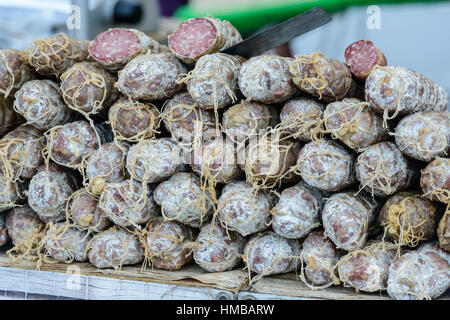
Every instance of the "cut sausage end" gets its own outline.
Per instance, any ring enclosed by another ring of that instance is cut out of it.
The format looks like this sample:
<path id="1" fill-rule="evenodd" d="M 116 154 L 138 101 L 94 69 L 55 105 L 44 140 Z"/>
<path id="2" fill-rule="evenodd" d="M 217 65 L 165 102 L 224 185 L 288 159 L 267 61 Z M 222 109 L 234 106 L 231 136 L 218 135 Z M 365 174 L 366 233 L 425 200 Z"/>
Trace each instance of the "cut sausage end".
<path id="1" fill-rule="evenodd" d="M 364 79 L 367 77 L 370 72 L 376 65 L 385 66 L 387 63 L 386 59 L 383 53 L 374 45 L 372 41 L 364 40 L 359 40 L 349 45 L 346 49 L 344 54 L 346 61 L 346 63 L 349 67 L 351 71 L 357 78 Z"/>
<path id="2" fill-rule="evenodd" d="M 190 58 L 195 58 L 212 46 L 212 45 L 217 37 L 217 30 L 213 23 L 204 18 L 194 18 L 180 24 L 169 38 L 168 43 L 169 46 L 172 50 L 181 55 Z"/>
<path id="3" fill-rule="evenodd" d="M 89 53 L 96 59 L 107 62 L 113 62 L 118 60 L 125 59 L 142 50 L 143 47 L 141 41 L 135 33 L 129 30 L 122 28 L 115 28 L 102 33 L 96 36 L 92 41 L 89 47 Z"/>

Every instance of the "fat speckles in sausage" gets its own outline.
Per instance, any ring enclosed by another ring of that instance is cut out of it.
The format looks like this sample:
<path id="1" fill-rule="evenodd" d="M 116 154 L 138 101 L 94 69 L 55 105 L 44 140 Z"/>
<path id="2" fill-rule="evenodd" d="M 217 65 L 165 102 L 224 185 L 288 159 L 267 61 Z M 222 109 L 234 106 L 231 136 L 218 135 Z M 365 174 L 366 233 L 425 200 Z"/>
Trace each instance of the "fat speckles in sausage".
<path id="1" fill-rule="evenodd" d="M 124 164 L 124 160 L 128 149 L 126 145 L 122 144 L 118 145 L 114 143 L 109 142 L 101 145 L 99 148 L 89 155 L 83 165 L 85 169 L 85 177 L 88 181 L 88 189 L 95 194 L 100 194 L 107 183 L 120 182 L 126 179 L 126 169 Z"/>
<path id="2" fill-rule="evenodd" d="M 338 191 L 346 187 L 355 182 L 354 167 L 354 155 L 343 147 L 332 141 L 324 140 L 318 143 L 312 142 L 305 145 L 300 151 L 298 155 L 297 166 L 297 170 L 305 182 L 318 189 L 325 191 Z"/>
<path id="3" fill-rule="evenodd" d="M 450 203 L 450 158 L 443 158 L 437 157 L 427 165 L 421 172 L 420 185 L 424 194 L 424 196 L 433 201 L 439 201 L 445 203 Z"/>
<path id="4" fill-rule="evenodd" d="M 161 116 L 165 127 L 171 134 L 174 140 L 190 144 L 197 138 L 202 138 L 204 134 L 207 137 L 207 133 L 215 128 L 215 119 L 214 112 L 199 107 L 192 97 L 188 93 L 184 92 L 182 93 L 178 93 L 169 100 L 167 100 L 163 107 Z"/>
<path id="5" fill-rule="evenodd" d="M 226 106 L 235 101 L 239 92 L 238 81 L 239 71 L 244 60 L 243 58 L 222 53 L 214 53 L 200 58 L 196 63 L 195 67 L 182 81 L 187 84 L 187 89 L 193 99 L 198 103 L 200 107 L 209 109 L 214 108 L 221 108 Z"/>
<path id="6" fill-rule="evenodd" d="M 103 211 L 105 216 L 118 226 L 125 227 L 135 226 L 146 223 L 150 218 L 159 214 L 160 209 L 155 203 L 153 198 L 154 186 L 150 185 L 142 185 L 135 181 L 126 180 L 121 182 L 107 184 L 103 190 L 99 202 L 99 208 Z"/>
<path id="7" fill-rule="evenodd" d="M 313 99 L 304 97 L 300 97 L 292 99 L 285 103 L 280 113 L 281 125 L 281 129 L 286 132 L 294 138 L 305 142 L 311 141 L 314 136 L 321 131 L 321 120 L 323 116 L 324 106 L 319 102 Z"/>
<path id="8" fill-rule="evenodd" d="M 34 80 L 26 82 L 15 95 L 14 110 L 24 117 L 28 123 L 41 130 L 47 130 L 57 125 L 61 125 L 67 123 L 73 117 L 73 113 L 67 106 L 61 97 L 58 92 L 58 85 L 56 82 L 49 80 Z"/>
<path id="9" fill-rule="evenodd" d="M 275 232 L 283 237 L 297 239 L 305 237 L 311 230 L 320 225 L 320 214 L 323 205 L 322 194 L 314 188 L 310 187 L 304 183 L 300 183 L 294 186 L 284 189 L 275 207 L 270 211 L 273 217 L 272 220 L 272 227 Z"/>
<path id="10" fill-rule="evenodd" d="M 37 170 L 37 172 L 30 181 L 28 193 L 28 203 L 33 210 L 37 213 L 42 221 L 46 222 L 54 222 L 59 221 L 65 218 L 65 212 L 66 202 L 76 189 L 76 181 L 72 174 L 62 168 L 62 167 L 50 162 L 48 166 L 44 165 L 40 166 Z"/>
<path id="11" fill-rule="evenodd" d="M 236 232 L 228 232 L 217 223 L 209 223 L 202 226 L 196 240 L 193 245 L 193 258 L 198 265 L 209 272 L 221 272 L 233 269 L 239 262 L 240 262 L 246 240 Z"/>
<path id="12" fill-rule="evenodd" d="M 329 197 L 325 203 L 322 213 L 322 221 L 325 233 L 333 242 L 337 248 L 343 249 L 348 251 L 358 249 L 362 249 L 365 245 L 367 239 L 374 225 L 375 220 L 375 211 L 377 207 L 377 203 L 364 195 L 355 196 L 353 192 L 343 192 L 341 193 L 336 193 Z"/>
<path id="13" fill-rule="evenodd" d="M 303 246 L 300 256 L 303 271 L 309 281 L 318 286 L 328 286 L 332 284 L 336 277 L 333 269 L 339 260 L 340 254 L 333 242 L 325 236 L 323 230 L 311 231 L 301 245 Z M 302 275 L 302 279 L 310 288 L 315 288 L 309 284 L 306 279 Z"/>
<path id="14" fill-rule="evenodd" d="M 64 72 L 73 65 L 78 62 L 85 61 L 89 55 L 88 50 L 89 40 L 70 39 L 66 33 L 60 33 L 50 37 L 38 39 L 27 49 L 25 51 L 25 61 L 35 69 L 39 73 L 45 75 L 51 75 L 58 76 Z"/>
<path id="15" fill-rule="evenodd" d="M 290 64 L 289 71 L 292 77 L 293 82 L 297 85 L 299 89 L 312 95 L 326 102 L 341 100 L 346 97 L 352 86 L 352 79 L 351 72 L 345 64 L 334 58 L 327 58 L 322 52 L 318 51 L 311 54 L 296 55 L 294 61 Z"/>
<path id="16" fill-rule="evenodd" d="M 388 196 L 402 189 L 406 188 L 413 182 L 415 174 L 409 160 L 405 157 L 394 143 L 390 142 L 381 142 L 370 147 L 358 156 L 355 167 L 356 171 L 356 177 L 360 182 L 361 188 L 376 196 Z"/>
<path id="17" fill-rule="evenodd" d="M 244 248 L 244 261 L 249 270 L 258 274 L 259 277 L 295 271 L 298 268 L 300 260 L 301 246 L 297 240 L 284 238 L 274 232 L 269 231 L 252 236 Z"/>
<path id="18" fill-rule="evenodd" d="M 142 140 L 130 148 L 127 157 L 126 164 L 128 171 L 133 179 L 147 183 L 152 183 L 161 181 L 173 175 L 175 172 L 182 171 L 184 167 L 183 151 L 177 143 L 167 138 L 159 138 L 161 139 Z"/>
<path id="19" fill-rule="evenodd" d="M 45 137 L 40 131 L 30 125 L 22 125 L 4 136 L 0 141 L 0 163 L 5 176 L 10 176 L 13 180 L 20 178 L 31 179 L 36 172 L 36 170 L 43 162 L 42 150 L 45 144 Z"/>
<path id="20" fill-rule="evenodd" d="M 74 65 L 63 74 L 61 76 L 60 92 L 64 100 L 68 105 L 71 108 L 86 115 L 96 114 L 108 108 L 118 97 L 118 92 L 114 85 L 116 79 L 113 75 L 103 69 L 98 67 L 94 63 L 82 62 Z"/>
<path id="21" fill-rule="evenodd" d="M 167 180 L 159 184 L 155 190 L 154 195 L 154 199 L 157 204 L 161 206 L 161 210 L 163 217 L 167 220 L 175 220 L 192 227 L 198 228 L 201 224 L 209 219 L 209 215 L 213 212 L 212 195 L 206 190 L 202 190 L 200 179 L 194 173 L 181 172 L 176 173 Z"/>
<path id="22" fill-rule="evenodd" d="M 380 224 L 385 230 L 387 236 L 401 245 L 406 245 L 414 248 L 420 241 L 430 240 L 436 235 L 437 219 L 437 206 L 429 200 L 424 198 L 417 192 L 400 192 L 390 197 L 383 206 L 380 212 Z"/>
<path id="23" fill-rule="evenodd" d="M 100 140 L 104 140 L 100 133 L 86 121 L 82 120 L 70 123 L 61 126 L 56 126 L 46 133 L 48 150 L 50 154 L 50 158 L 55 162 L 61 165 L 73 168 L 77 167 L 81 164 L 83 157 L 84 157 L 99 147 Z"/>
<path id="24" fill-rule="evenodd" d="M 129 99 L 121 98 L 110 107 L 108 114 L 109 122 L 116 138 L 119 140 L 124 140 L 132 142 L 136 142 L 142 139 L 154 137 L 160 125 L 160 114 L 158 109 L 153 105 L 149 103 L 143 103 L 136 101 L 130 101 Z"/>
<path id="25" fill-rule="evenodd" d="M 394 246 L 391 244 L 383 242 L 374 242 L 360 250 L 352 251 L 348 253 L 339 260 L 338 265 L 339 279 L 346 285 L 355 288 L 358 293 L 358 291 L 373 292 L 386 290 L 387 286 L 389 268 L 394 260 L 395 253 Z"/>
<path id="26" fill-rule="evenodd" d="M 214 140 L 208 141 L 198 145 L 194 150 L 192 157 L 192 167 L 194 171 L 200 175 L 205 177 L 218 183 L 226 183 L 240 178 L 243 174 L 238 164 L 238 160 L 235 153 L 236 151 L 233 143 L 221 137 Z"/>
<path id="27" fill-rule="evenodd" d="M 156 217 L 151 219 L 147 225 L 146 230 L 145 255 L 151 261 L 152 265 L 158 268 L 170 270 L 178 270 L 186 264 L 192 261 L 192 254 L 191 250 L 187 248 L 187 245 L 194 240 L 194 235 L 191 228 L 176 221 L 166 221 L 161 217 Z"/>
<path id="28" fill-rule="evenodd" d="M 372 111 L 368 103 L 356 98 L 345 98 L 344 100 L 331 103 L 327 105 L 323 118 L 326 129 L 335 137 L 349 147 L 359 152 L 374 144 L 382 141 L 387 138 L 387 133 L 383 126 L 383 120 L 380 115 Z"/>
<path id="29" fill-rule="evenodd" d="M 240 143 L 248 139 L 257 135 L 268 127 L 274 127 L 279 121 L 278 111 L 275 106 L 260 103 L 251 101 L 242 101 L 242 102 L 232 106 L 223 113 L 222 124 L 225 132 L 229 138 Z"/>
<path id="30" fill-rule="evenodd" d="M 100 269 L 110 268 L 119 269 L 124 265 L 132 265 L 140 263 L 144 260 L 144 250 L 137 236 L 127 231 L 121 229 L 116 226 L 110 228 L 95 235 L 88 245 L 87 250 L 88 259 L 91 264 Z"/>
<path id="31" fill-rule="evenodd" d="M 33 73 L 31 69 L 22 59 L 22 53 L 20 50 L 12 49 L 8 49 L 4 50 L 0 50 L 0 95 L 2 98 L 6 98 L 14 94 L 25 83 L 33 78 Z"/>
<path id="32" fill-rule="evenodd" d="M 76 227 L 83 229 L 88 229 L 99 232 L 104 230 L 111 225 L 111 220 L 107 219 L 104 213 L 100 208 L 98 204 L 98 199 L 86 191 L 86 189 L 80 189 L 72 195 L 69 201 L 68 212 L 67 210 L 68 216 L 73 222 Z"/>
<path id="33" fill-rule="evenodd" d="M 423 111 L 444 111 L 448 104 L 448 94 L 444 89 L 418 72 L 406 68 L 389 66 L 381 67 L 377 66 L 369 75 L 365 83 L 365 99 L 376 112 L 383 113 L 385 120 L 389 114 L 393 118 L 398 115 L 413 113 Z"/>
<path id="34" fill-rule="evenodd" d="M 187 64 L 192 64 L 201 57 L 207 54 L 218 52 L 234 45 L 243 40 L 240 34 L 228 21 L 206 17 L 199 17 L 190 19 L 180 24 L 168 38 L 168 44 L 170 49 L 175 56 Z"/>
<path id="35" fill-rule="evenodd" d="M 47 230 L 43 240 L 46 253 L 46 255 L 51 257 L 57 261 L 69 263 L 73 261 L 82 262 L 87 261 L 86 249 L 88 244 L 92 237 L 87 231 L 82 231 L 74 227 L 70 227 L 65 223 L 60 223 L 54 224 L 50 222 L 47 226 Z"/>
<path id="36" fill-rule="evenodd" d="M 444 111 L 436 111 L 432 112 L 420 112 L 405 116 L 397 125 L 395 131 L 395 140 L 398 147 L 403 153 L 410 157 L 423 161 L 429 162 L 437 156 L 441 157 L 450 153 L 450 112 Z"/>
<path id="37" fill-rule="evenodd" d="M 161 45 L 156 41 L 144 33 L 135 29 L 117 28 L 113 28 L 99 34 L 90 42 L 89 49 L 89 53 L 99 65 L 109 70 L 113 71 L 121 69 L 129 61 L 138 55 L 145 54 L 150 51 L 152 53 L 160 53 L 170 51 L 167 47 Z"/>
<path id="38" fill-rule="evenodd" d="M 288 71 L 290 63 L 292 59 L 274 55 L 263 55 L 251 58 L 243 64 L 240 71 L 238 84 L 241 91 L 248 100 L 252 100 L 270 104 L 271 103 L 281 103 L 293 97 L 298 91 L 291 79 Z"/>
<path id="39" fill-rule="evenodd" d="M 432 242 L 421 245 L 418 250 L 406 252 L 400 257 L 390 266 L 389 272 L 387 292 L 392 298 L 400 300 L 414 300 L 433 299 L 439 297 L 450 288 L 450 254 L 444 251 L 438 247 L 437 242 Z"/>
<path id="40" fill-rule="evenodd" d="M 374 45 L 372 41 L 364 40 L 359 40 L 349 45 L 345 50 L 344 57 L 345 55 L 346 63 L 355 77 L 363 80 L 367 78 L 367 77 L 376 65 L 383 66 L 387 65 L 387 61 L 381 50 Z"/>
<path id="41" fill-rule="evenodd" d="M 253 190 L 251 184 L 243 181 L 238 181 L 229 183 L 223 188 L 222 193 L 218 201 L 218 216 L 223 226 L 230 230 L 235 231 L 245 236 L 267 229 L 270 223 L 271 218 L 270 211 L 273 205 L 273 199 L 263 190 Z"/>
<path id="42" fill-rule="evenodd" d="M 120 92 L 132 99 L 150 101 L 156 101 L 169 98 L 182 89 L 183 85 L 176 82 L 177 78 L 182 74 L 188 73 L 186 67 L 171 54 L 164 53 L 160 54 L 152 54 L 140 55 L 130 61 L 119 73 L 119 77 L 116 85 Z"/>

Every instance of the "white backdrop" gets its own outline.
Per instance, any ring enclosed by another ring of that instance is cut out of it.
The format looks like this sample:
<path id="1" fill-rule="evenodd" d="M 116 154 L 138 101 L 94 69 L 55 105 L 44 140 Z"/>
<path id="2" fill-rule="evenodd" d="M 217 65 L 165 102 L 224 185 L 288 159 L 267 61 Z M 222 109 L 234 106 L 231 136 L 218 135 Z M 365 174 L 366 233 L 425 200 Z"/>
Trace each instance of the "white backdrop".
<path id="1" fill-rule="evenodd" d="M 309 53 L 320 50 L 326 55 L 344 61 L 344 50 L 350 43 L 362 39 L 371 40 L 383 51 L 390 65 L 407 67 L 422 73 L 442 86 L 450 93 L 450 1 L 427 4 L 380 5 L 380 29 L 368 30 L 367 21 L 370 15 L 366 11 L 368 7 L 353 7 L 333 16 L 333 21 L 322 27 L 295 39 L 290 44 L 292 53 Z"/>

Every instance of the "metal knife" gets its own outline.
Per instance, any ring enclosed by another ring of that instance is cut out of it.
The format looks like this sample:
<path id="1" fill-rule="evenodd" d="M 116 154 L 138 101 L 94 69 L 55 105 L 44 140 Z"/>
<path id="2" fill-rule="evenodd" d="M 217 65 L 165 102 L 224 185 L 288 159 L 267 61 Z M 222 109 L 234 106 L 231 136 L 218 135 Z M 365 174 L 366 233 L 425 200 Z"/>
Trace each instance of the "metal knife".
<path id="1" fill-rule="evenodd" d="M 263 53 L 266 51 L 283 44 L 298 36 L 317 28 L 331 21 L 333 18 L 320 7 L 316 7 L 309 10 L 265 30 L 253 35 L 237 44 L 220 52 L 233 55 L 239 55 L 246 58 Z"/>

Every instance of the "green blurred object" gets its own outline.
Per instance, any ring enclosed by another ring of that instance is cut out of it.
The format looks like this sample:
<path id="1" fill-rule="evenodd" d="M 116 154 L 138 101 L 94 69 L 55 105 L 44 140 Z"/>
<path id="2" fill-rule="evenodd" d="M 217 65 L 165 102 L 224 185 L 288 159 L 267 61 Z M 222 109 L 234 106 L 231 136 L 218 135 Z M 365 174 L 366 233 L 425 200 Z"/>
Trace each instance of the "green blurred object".
<path id="1" fill-rule="evenodd" d="M 331 14 L 342 10 L 350 6 L 362 5 L 366 6 L 380 4 L 394 4 L 420 2 L 431 2 L 448 1 L 446 0 L 378 0 L 374 1 L 360 0 L 299 0 L 298 3 L 292 4 L 269 7 L 250 9 L 245 10 L 241 9 L 235 11 L 219 12 L 207 12 L 195 11 L 187 5 L 181 7 L 175 12 L 174 16 L 179 19 L 186 20 L 190 18 L 211 15 L 217 18 L 228 20 L 245 36 L 269 24 L 280 22 L 319 5 L 326 11 Z"/>

